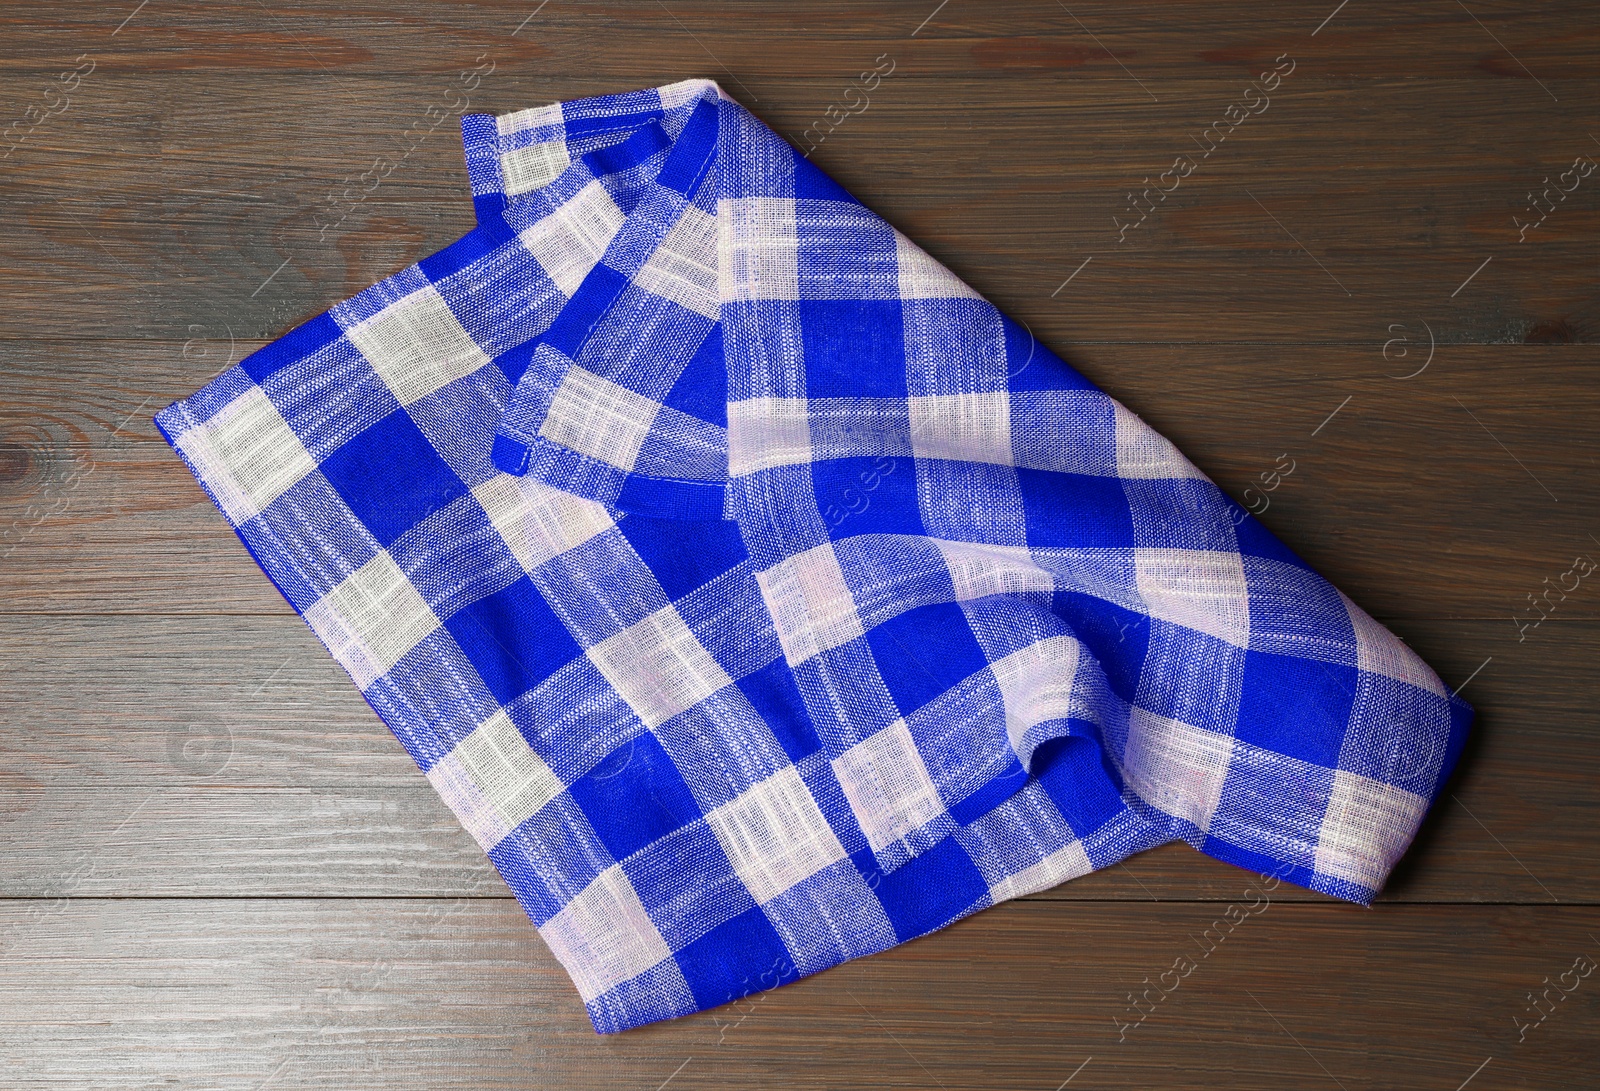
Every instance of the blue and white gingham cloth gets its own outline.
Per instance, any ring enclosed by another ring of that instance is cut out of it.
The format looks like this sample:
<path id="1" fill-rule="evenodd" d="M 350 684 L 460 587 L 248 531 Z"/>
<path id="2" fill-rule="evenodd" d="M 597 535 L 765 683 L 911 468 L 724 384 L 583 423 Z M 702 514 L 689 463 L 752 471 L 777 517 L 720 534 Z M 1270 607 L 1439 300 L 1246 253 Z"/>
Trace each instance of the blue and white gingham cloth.
<path id="1" fill-rule="evenodd" d="M 1174 839 L 1224 860 L 1365 905 L 1380 888 L 1457 760 L 1472 714 L 1406 646 L 1310 569 L 1161 438 L 833 182 L 708 80 L 463 121 L 478 226 L 457 242 L 296 329 L 159 414 L 156 422 L 283 594 L 338 659 L 494 863 L 578 988 L 597 1031 L 610 1032 L 711 1007 L 928 933 L 994 903 L 1049 887 Z"/>

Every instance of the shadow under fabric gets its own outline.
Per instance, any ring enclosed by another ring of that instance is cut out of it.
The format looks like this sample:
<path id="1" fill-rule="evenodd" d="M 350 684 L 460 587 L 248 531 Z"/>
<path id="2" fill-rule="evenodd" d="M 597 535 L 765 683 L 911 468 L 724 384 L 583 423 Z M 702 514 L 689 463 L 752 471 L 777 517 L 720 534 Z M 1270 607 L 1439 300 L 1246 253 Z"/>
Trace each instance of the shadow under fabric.
<path id="1" fill-rule="evenodd" d="M 1411 651 L 1313 571 L 1159 436 L 856 200 L 709 81 L 462 119 L 479 226 L 468 238 L 313 320 L 160 414 L 157 422 L 286 596 L 328 646 L 491 858 L 579 989 L 597 1031 L 613 1031 L 714 1006 L 922 935 L 1002 900 L 1049 887 L 1169 841 L 1365 905 L 1381 887 L 1455 764 L 1472 714 Z"/>

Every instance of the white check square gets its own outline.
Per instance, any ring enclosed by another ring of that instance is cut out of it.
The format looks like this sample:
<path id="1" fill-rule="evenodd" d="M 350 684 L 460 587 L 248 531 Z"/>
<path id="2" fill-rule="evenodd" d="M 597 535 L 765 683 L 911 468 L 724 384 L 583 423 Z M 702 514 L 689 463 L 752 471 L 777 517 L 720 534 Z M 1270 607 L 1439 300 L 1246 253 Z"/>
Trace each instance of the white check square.
<path id="1" fill-rule="evenodd" d="M 620 865 L 612 865 L 539 929 L 541 936 L 568 972 L 585 1002 L 594 1000 L 614 986 L 638 976 L 672 955 Z"/>
<path id="2" fill-rule="evenodd" d="M 915 243 L 897 230 L 894 232 L 898 273 L 898 290 L 901 299 L 983 298 Z"/>
<path id="3" fill-rule="evenodd" d="M 1362 670 L 1407 683 L 1442 697 L 1448 696 L 1443 683 L 1412 649 L 1397 638 L 1340 591 L 1340 596 L 1352 624 L 1357 648 L 1357 666 Z"/>
<path id="4" fill-rule="evenodd" d="M 641 448 L 661 407 L 658 403 L 576 365 L 567 370 L 553 397 L 539 434 L 545 438 L 624 471 L 631 471 Z"/>
<path id="5" fill-rule="evenodd" d="M 472 776 L 458 757 L 452 753 L 444 756 L 427 771 L 426 778 L 468 832 L 485 852 L 490 851 L 509 835 L 513 829 L 499 809 L 478 787 Z"/>
<path id="6" fill-rule="evenodd" d="M 1166 813 L 1193 823 L 1200 831 L 1206 831 L 1219 803 L 1232 760 L 1234 740 L 1229 736 L 1199 728 L 1134 706 L 1130 711 L 1129 728 L 1124 765 L 1126 780 L 1147 802 Z"/>
<path id="7" fill-rule="evenodd" d="M 1081 841 L 1075 841 L 1050 854 L 1038 863 L 1003 878 L 990 886 L 991 901 L 995 903 L 1054 887 L 1061 883 L 1090 873 L 1094 867 Z"/>
<path id="8" fill-rule="evenodd" d="M 514 196 L 541 188 L 557 177 L 569 166 L 571 161 L 565 142 L 559 140 L 529 145 L 502 153 L 500 161 L 506 196 Z"/>
<path id="9" fill-rule="evenodd" d="M 647 726 L 656 727 L 732 683 L 731 679 L 690 630 L 674 607 L 669 605 L 587 650 L 588 658 L 624 698 Z"/>
<path id="10" fill-rule="evenodd" d="M 944 805 L 904 720 L 899 719 L 842 753 L 832 764 L 836 776 L 871 847 L 877 852 L 925 825 L 944 811 Z"/>
<path id="11" fill-rule="evenodd" d="M 1333 790 L 1318 836 L 1315 865 L 1318 872 L 1376 889 L 1411 841 L 1427 807 L 1427 801 L 1413 793 L 1339 769 L 1334 774 Z"/>
<path id="12" fill-rule="evenodd" d="M 1242 558 L 1238 552 L 1176 549 L 1139 549 L 1135 551 L 1136 586 L 1148 613 L 1153 617 L 1208 634 L 1241 648 L 1250 647 L 1249 591 Z"/>
<path id="13" fill-rule="evenodd" d="M 615 525 L 614 520 L 600 503 L 549 486 L 532 478 L 498 474 L 473 489 L 474 495 L 485 511 L 490 521 L 524 569 L 531 572 L 547 561 L 578 546 Z"/>
<path id="14" fill-rule="evenodd" d="M 797 770 L 790 765 L 746 790 L 732 801 L 708 813 L 706 819 L 738 875 L 759 905 L 767 902 L 847 855 Z"/>
<path id="15" fill-rule="evenodd" d="M 251 519 L 317 467 L 315 462 L 266 394 L 258 387 L 252 387 L 220 410 L 211 420 L 185 431 L 177 440 L 177 447 L 204 471 L 220 506 L 236 525 Z"/>
<path id="16" fill-rule="evenodd" d="M 457 744 L 453 752 L 483 796 L 495 806 L 508 826 L 513 828 L 535 814 L 564 789 L 563 785 L 543 760 L 529 745 L 504 710 L 500 710 Z"/>
<path id="17" fill-rule="evenodd" d="M 1027 547 L 959 542 L 936 538 L 934 543 L 941 553 L 952 581 L 956 602 L 967 602 L 993 595 L 1048 595 L 1054 590 L 1055 582 L 1051 574 L 1039 567 Z"/>
<path id="18" fill-rule="evenodd" d="M 819 654 L 863 635 L 863 628 L 851 593 L 831 544 L 825 543 L 786 559 L 756 576 L 788 663 L 795 667 Z"/>
<path id="19" fill-rule="evenodd" d="M 607 190 L 599 181 L 593 181 L 558 209 L 522 231 L 519 236 L 522 245 L 540 264 L 564 296 L 570 297 L 599 260 L 624 221 L 624 216 Z"/>
<path id="20" fill-rule="evenodd" d="M 468 334 L 432 285 L 422 287 L 345 332 L 401 404 L 407 407 L 451 382 L 476 372 L 491 360 Z"/>
<path id="21" fill-rule="evenodd" d="M 372 558 L 305 611 L 303 618 L 363 689 L 385 673 L 441 623 L 386 550 Z"/>
<path id="22" fill-rule="evenodd" d="M 1109 398 L 1114 410 L 1117 471 L 1119 477 L 1131 479 L 1203 479 L 1204 475 L 1186 459 L 1174 445 L 1121 404 Z"/>
<path id="23" fill-rule="evenodd" d="M 722 298 L 728 300 L 798 300 L 798 246 L 795 203 L 791 198 L 745 197 L 724 200 L 719 203 L 718 218 L 726 224 L 719 253 L 719 276 Z"/>
<path id="24" fill-rule="evenodd" d="M 717 237 L 718 229 L 716 218 L 689 204 L 657 248 L 633 278 L 636 286 L 714 321 L 719 317 Z"/>
<path id="25" fill-rule="evenodd" d="M 762 397 L 730 402 L 727 407 L 730 475 L 739 476 L 778 466 L 807 464 L 813 459 L 807 399 Z"/>
<path id="26" fill-rule="evenodd" d="M 991 668 L 1003 697 L 1008 734 L 1014 749 L 1021 753 L 1023 736 L 1032 726 L 1070 717 L 1075 710 L 1073 699 L 1081 646 L 1074 637 L 1061 635 L 1037 641 L 993 662 Z"/>
<path id="27" fill-rule="evenodd" d="M 1005 392 L 918 396 L 909 398 L 910 432 L 913 451 L 917 458 L 989 463 L 1007 466 L 1013 465 L 1009 400 Z"/>

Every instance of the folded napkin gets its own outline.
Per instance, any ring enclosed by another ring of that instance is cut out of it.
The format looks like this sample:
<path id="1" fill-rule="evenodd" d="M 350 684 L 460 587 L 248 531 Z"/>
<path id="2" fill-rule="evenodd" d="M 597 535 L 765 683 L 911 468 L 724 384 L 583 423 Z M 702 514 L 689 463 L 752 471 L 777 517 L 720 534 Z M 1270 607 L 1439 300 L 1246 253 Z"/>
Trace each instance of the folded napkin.
<path id="1" fill-rule="evenodd" d="M 572 979 L 600 1033 L 701 1010 L 936 930 L 965 915 L 1180 839 L 1215 857 L 1365 905 L 1381 887 L 1457 760 L 1472 714 L 1407 647 L 1321 578 L 1159 436 L 837 185 L 708 80 L 462 120 L 478 225 L 459 241 L 304 324 L 159 414 L 156 422 L 277 586 L 346 670 L 489 856 Z"/>

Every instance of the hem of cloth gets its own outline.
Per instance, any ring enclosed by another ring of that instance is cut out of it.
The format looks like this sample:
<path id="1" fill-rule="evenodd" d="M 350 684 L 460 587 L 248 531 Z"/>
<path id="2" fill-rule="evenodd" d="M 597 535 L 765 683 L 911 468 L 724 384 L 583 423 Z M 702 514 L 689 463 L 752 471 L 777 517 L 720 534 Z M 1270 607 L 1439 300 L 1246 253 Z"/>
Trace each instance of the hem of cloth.
<path id="1" fill-rule="evenodd" d="M 495 361 L 516 386 L 496 430 L 490 458 L 503 473 L 532 477 L 546 485 L 577 494 L 622 511 L 657 517 L 690 520 L 724 520 L 727 494 L 725 466 L 716 478 L 679 477 L 641 472 L 574 449 L 540 433 L 553 404 L 585 346 L 609 319 L 614 319 L 627 302 L 627 281 L 601 263 L 589 272 L 545 334 L 511 350 Z M 696 92 L 701 100 L 671 143 L 652 185 L 657 192 L 690 202 L 716 164 L 723 146 L 720 133 L 720 88 L 708 82 Z M 630 250 L 642 242 L 628 235 L 630 226 L 666 232 L 665 224 L 640 224 L 633 209 L 615 237 L 628 239 Z"/>
<path id="2" fill-rule="evenodd" d="M 596 501 L 617 512 L 689 521 L 724 521 L 726 489 L 721 483 L 653 476 L 626 471 L 540 436 L 516 437 L 500 432 L 494 439 L 490 457 L 498 470 L 516 476 L 529 476 L 545 484 Z"/>

